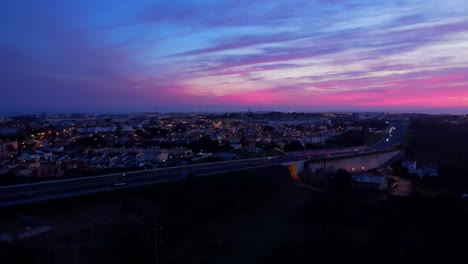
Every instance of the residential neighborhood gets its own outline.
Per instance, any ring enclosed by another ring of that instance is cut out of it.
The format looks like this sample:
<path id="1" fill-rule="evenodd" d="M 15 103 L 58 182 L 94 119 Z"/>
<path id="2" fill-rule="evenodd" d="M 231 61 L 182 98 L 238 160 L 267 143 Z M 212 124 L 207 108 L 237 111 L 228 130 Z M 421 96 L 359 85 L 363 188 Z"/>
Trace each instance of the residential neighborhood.
<path id="1" fill-rule="evenodd" d="M 120 115 L 58 114 L 19 115 L 0 119 L 0 183 L 5 184 L 53 178 L 74 177 L 183 165 L 195 163 L 271 156 L 280 155 L 288 151 L 366 144 L 361 134 L 370 138 L 383 132 L 386 127 L 384 114 L 329 113 L 306 113 L 256 112 L 249 111 L 236 113 L 167 113 L 140 113 Z"/>

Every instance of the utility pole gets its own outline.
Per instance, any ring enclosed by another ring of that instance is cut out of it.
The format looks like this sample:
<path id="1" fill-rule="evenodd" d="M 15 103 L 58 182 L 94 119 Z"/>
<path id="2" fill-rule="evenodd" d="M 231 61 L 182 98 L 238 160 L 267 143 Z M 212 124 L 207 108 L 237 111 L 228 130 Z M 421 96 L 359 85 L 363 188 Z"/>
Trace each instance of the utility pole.
<path id="1" fill-rule="evenodd" d="M 157 264 L 159 263 L 158 248 L 158 228 L 160 228 L 160 225 L 157 224 L 157 220 L 155 215 L 154 218 L 154 233 L 155 255 L 155 264 Z"/>
<path id="2" fill-rule="evenodd" d="M 319 184 L 322 184 L 322 180 L 326 182 L 326 183 L 328 182 L 326 172 L 327 167 L 326 166 L 326 161 L 324 158 L 323 163 L 323 175 L 322 179 L 319 180 Z"/>

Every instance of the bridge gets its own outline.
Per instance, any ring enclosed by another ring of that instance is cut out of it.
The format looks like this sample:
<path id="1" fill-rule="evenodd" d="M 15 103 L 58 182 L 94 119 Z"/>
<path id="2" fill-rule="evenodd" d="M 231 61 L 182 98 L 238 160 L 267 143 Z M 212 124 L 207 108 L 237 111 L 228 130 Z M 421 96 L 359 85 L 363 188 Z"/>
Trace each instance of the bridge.
<path id="1" fill-rule="evenodd" d="M 305 172 L 315 173 L 319 171 L 322 171 L 326 173 L 331 174 L 335 172 L 339 169 L 344 169 L 350 172 L 360 172 L 382 167 L 394 158 L 399 157 L 403 152 L 397 148 L 392 148 L 388 149 L 384 149 L 376 151 L 356 153 L 351 155 L 347 153 L 342 155 L 325 157 L 324 158 L 308 159 L 281 163 L 288 168 L 292 178 L 297 182 L 301 182 L 301 175 Z"/>
<path id="2" fill-rule="evenodd" d="M 321 156 L 311 155 L 305 156 L 301 159 L 293 160 L 280 163 L 288 168 L 292 178 L 297 182 L 301 182 L 301 175 L 305 174 L 313 174 L 319 171 L 326 173 L 333 173 L 341 168 L 346 170 L 351 173 L 356 172 L 361 172 L 381 167 L 395 158 L 401 157 L 402 153 L 400 146 L 404 139 L 407 127 L 407 123 L 403 121 L 391 123 L 386 133 L 378 143 L 370 147 L 365 146 L 357 147 L 353 147 L 348 149 L 330 150 L 324 151 L 325 155 Z"/>

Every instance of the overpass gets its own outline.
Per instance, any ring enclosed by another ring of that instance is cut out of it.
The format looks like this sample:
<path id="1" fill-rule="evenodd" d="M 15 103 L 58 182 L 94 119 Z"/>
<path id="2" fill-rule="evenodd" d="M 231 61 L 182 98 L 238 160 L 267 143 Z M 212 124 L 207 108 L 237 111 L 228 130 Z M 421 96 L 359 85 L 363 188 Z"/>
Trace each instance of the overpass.
<path id="1" fill-rule="evenodd" d="M 365 146 L 355 147 L 348 149 L 341 149 L 329 150 L 311 155 L 302 155 L 296 154 L 295 160 L 282 161 L 281 164 L 289 169 L 291 176 L 295 181 L 301 181 L 301 175 L 305 172 L 312 174 L 320 170 L 327 173 L 332 173 L 341 168 L 345 169 L 350 172 L 358 172 L 380 167 L 394 158 L 402 154 L 402 152 L 399 147 L 404 141 L 406 130 L 408 125 L 406 121 L 398 121 L 390 123 L 386 133 L 378 143 L 370 147 Z M 323 155 L 316 155 L 318 154 L 325 154 Z"/>
<path id="2" fill-rule="evenodd" d="M 386 149 L 369 152 L 364 152 L 351 154 L 347 153 L 336 156 L 331 156 L 315 159 L 306 159 L 297 161 L 283 162 L 282 165 L 287 167 L 293 179 L 299 183 L 301 180 L 301 176 L 306 172 L 312 174 L 316 173 L 320 171 L 331 174 L 335 172 L 339 169 L 344 169 L 351 173 L 356 172 L 360 172 L 382 167 L 394 158 L 402 154 L 401 150 L 397 148 L 389 148 L 391 149 Z"/>

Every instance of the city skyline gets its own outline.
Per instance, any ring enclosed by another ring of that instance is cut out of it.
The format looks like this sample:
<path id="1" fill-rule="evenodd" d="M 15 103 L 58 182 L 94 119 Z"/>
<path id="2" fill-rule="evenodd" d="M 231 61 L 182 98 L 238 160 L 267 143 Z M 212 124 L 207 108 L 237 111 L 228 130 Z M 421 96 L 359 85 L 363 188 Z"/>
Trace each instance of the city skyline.
<path id="1" fill-rule="evenodd" d="M 333 1 L 141 1 L 136 4 L 131 1 L 65 1 L 11 1 L 2 5 L 0 20 L 5 27 L 0 28 L 0 68 L 3 76 L 0 80 L 4 99 L 0 112 L 107 112 L 158 111 L 164 112 L 266 110 L 291 111 L 362 111 L 442 113 L 465 114 L 468 110 L 468 57 L 462 56 L 468 47 L 468 2 L 460 0 L 446 1 Z"/>

